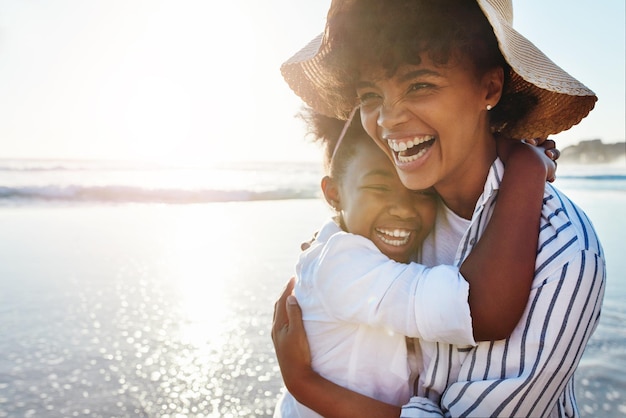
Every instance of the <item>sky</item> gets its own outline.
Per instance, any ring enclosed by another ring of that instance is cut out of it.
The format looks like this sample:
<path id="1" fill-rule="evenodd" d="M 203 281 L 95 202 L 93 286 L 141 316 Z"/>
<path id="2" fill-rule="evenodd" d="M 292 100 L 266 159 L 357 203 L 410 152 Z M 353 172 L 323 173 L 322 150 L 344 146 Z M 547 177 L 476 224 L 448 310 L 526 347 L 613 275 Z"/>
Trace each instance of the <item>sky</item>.
<path id="1" fill-rule="evenodd" d="M 178 163 L 210 163 L 218 161 L 312 161 L 320 159 L 319 149 L 304 138 L 304 124 L 295 117 L 302 103 L 281 78 L 279 66 L 323 29 L 329 0 L 0 0 L 0 158 L 70 158 L 144 160 Z M 621 0 L 514 0 L 514 27 L 541 48 L 550 58 L 597 93 L 599 100 L 591 114 L 578 125 L 554 137 L 560 149 L 586 139 L 601 138 L 607 143 L 625 140 L 625 2 Z"/>

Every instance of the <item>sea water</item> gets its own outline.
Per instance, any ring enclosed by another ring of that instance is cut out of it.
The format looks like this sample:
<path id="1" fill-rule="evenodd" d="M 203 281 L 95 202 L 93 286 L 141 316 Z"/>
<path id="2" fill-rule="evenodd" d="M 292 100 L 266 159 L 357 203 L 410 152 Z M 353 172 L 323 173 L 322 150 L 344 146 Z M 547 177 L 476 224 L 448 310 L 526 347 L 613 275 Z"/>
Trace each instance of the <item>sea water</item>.
<path id="1" fill-rule="evenodd" d="M 74 417 L 164 417 L 187 416 L 226 417 L 269 417 L 283 387 L 269 336 L 273 304 L 293 268 L 301 242 L 308 239 L 329 213 L 318 194 L 320 173 L 318 164 L 249 164 L 207 167 L 168 167 L 109 162 L 0 160 L 0 399 L 0 417 Z M 626 262 L 620 249 L 626 228 L 626 168 L 606 167 L 569 170 L 560 166 L 557 184 L 590 215 L 605 248 L 608 274 L 606 295 L 600 324 L 589 344 L 576 373 L 576 389 L 582 416 L 626 416 L 626 333 L 625 329 Z"/>

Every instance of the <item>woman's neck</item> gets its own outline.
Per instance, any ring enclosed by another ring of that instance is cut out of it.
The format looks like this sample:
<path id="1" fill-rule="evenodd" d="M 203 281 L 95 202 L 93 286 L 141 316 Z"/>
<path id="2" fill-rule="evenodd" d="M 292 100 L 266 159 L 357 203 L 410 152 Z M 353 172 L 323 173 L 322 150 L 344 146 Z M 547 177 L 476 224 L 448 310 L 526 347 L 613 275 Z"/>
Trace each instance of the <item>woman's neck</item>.
<path id="1" fill-rule="evenodd" d="M 450 173 L 447 177 L 438 183 L 435 188 L 441 197 L 446 206 L 458 215 L 466 219 L 471 219 L 477 202 L 483 192 L 485 184 L 490 168 L 497 156 L 495 140 L 491 137 L 490 139 L 483 141 L 477 141 L 476 146 L 473 153 L 466 158 L 464 164 L 461 164 L 455 171 Z"/>

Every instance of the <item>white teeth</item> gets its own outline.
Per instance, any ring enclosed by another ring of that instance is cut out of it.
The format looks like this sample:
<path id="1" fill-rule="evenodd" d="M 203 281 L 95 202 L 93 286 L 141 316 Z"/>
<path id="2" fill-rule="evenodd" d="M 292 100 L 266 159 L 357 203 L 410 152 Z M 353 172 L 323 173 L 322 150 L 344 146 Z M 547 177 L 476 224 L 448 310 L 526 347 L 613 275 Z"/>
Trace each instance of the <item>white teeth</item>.
<path id="1" fill-rule="evenodd" d="M 408 237 L 404 239 L 400 240 L 391 240 L 382 236 L 380 236 L 381 241 L 389 245 L 396 246 L 400 246 L 405 245 L 407 244 L 409 239 Z"/>
<path id="2" fill-rule="evenodd" d="M 390 230 L 388 229 L 382 229 L 380 228 L 375 230 L 379 231 L 377 232 L 384 234 L 395 237 L 405 237 L 409 236 L 411 232 L 409 230 L 399 229 Z"/>
<path id="3" fill-rule="evenodd" d="M 390 140 L 392 139 L 387 140 L 389 147 L 396 152 L 401 152 L 428 141 L 434 139 L 434 136 L 423 136 L 421 137 L 415 137 L 411 140 L 405 142 L 401 142 L 394 140 Z"/>
<path id="4" fill-rule="evenodd" d="M 418 159 L 425 154 L 428 150 L 427 148 L 421 150 L 417 153 L 413 155 L 409 156 L 398 155 L 398 161 L 404 163 L 406 163 L 414 161 Z"/>
<path id="5" fill-rule="evenodd" d="M 385 243 L 389 245 L 395 246 L 399 246 L 406 245 L 409 241 L 411 233 L 410 231 L 402 229 L 396 229 L 392 230 L 384 229 L 375 229 L 378 233 L 379 238 Z M 399 239 L 391 239 L 391 237 L 396 238 L 401 238 Z"/>

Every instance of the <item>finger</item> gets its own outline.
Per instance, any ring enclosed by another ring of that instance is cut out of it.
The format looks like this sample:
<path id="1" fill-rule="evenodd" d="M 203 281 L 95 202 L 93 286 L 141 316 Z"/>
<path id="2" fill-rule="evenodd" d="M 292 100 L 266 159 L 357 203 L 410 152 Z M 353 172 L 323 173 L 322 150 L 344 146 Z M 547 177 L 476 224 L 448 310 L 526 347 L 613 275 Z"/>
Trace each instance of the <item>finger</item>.
<path id="1" fill-rule="evenodd" d="M 304 251 L 309 248 L 316 239 L 318 234 L 318 231 L 316 231 L 313 235 L 313 237 L 308 241 L 301 243 L 301 245 L 300 247 L 302 251 Z"/>
<path id="2" fill-rule="evenodd" d="M 288 318 L 285 306 L 286 304 L 287 297 L 293 293 L 295 283 L 295 279 L 293 276 L 287 283 L 281 295 L 277 301 L 274 305 L 273 321 L 272 328 L 272 338 L 274 338 L 274 333 L 281 329 L 283 327 L 288 324 Z"/>
<path id="3" fill-rule="evenodd" d="M 289 333 L 298 332 L 304 332 L 303 329 L 302 312 L 300 307 L 295 296 L 291 295 L 287 297 L 286 304 L 286 309 L 288 317 L 289 330 L 288 331 Z"/>
<path id="4" fill-rule="evenodd" d="M 275 302 L 274 307 L 273 322 L 276 322 L 277 318 L 277 314 L 279 313 L 280 309 L 284 309 L 285 304 L 287 296 L 293 293 L 293 289 L 295 284 L 295 278 L 291 277 L 283 289 L 279 299 Z M 286 315 L 283 315 L 283 318 L 286 318 Z"/>
<path id="5" fill-rule="evenodd" d="M 279 298 L 282 298 L 283 300 L 282 302 L 284 303 L 288 295 L 293 293 L 293 291 L 295 284 L 295 277 L 290 277 L 288 281 L 285 284 L 280 294 Z"/>
<path id="6" fill-rule="evenodd" d="M 546 149 L 554 149 L 556 148 L 556 144 L 554 140 L 546 139 L 542 144 L 541 142 L 541 146 Z"/>
<path id="7" fill-rule="evenodd" d="M 554 149 L 548 149 L 547 148 L 546 153 L 556 164 L 556 160 L 560 157 L 560 152 L 557 148 L 552 148 Z"/>
<path id="8" fill-rule="evenodd" d="M 281 298 L 276 303 L 274 309 L 274 317 L 272 325 L 271 334 L 272 341 L 276 344 L 278 334 L 283 330 L 288 323 L 286 308 L 285 299 Z"/>
<path id="9" fill-rule="evenodd" d="M 291 277 L 287 283 L 285 287 L 285 289 L 284 293 L 291 294 L 292 294 L 295 286 L 295 281 L 296 281 L 295 277 Z"/>

